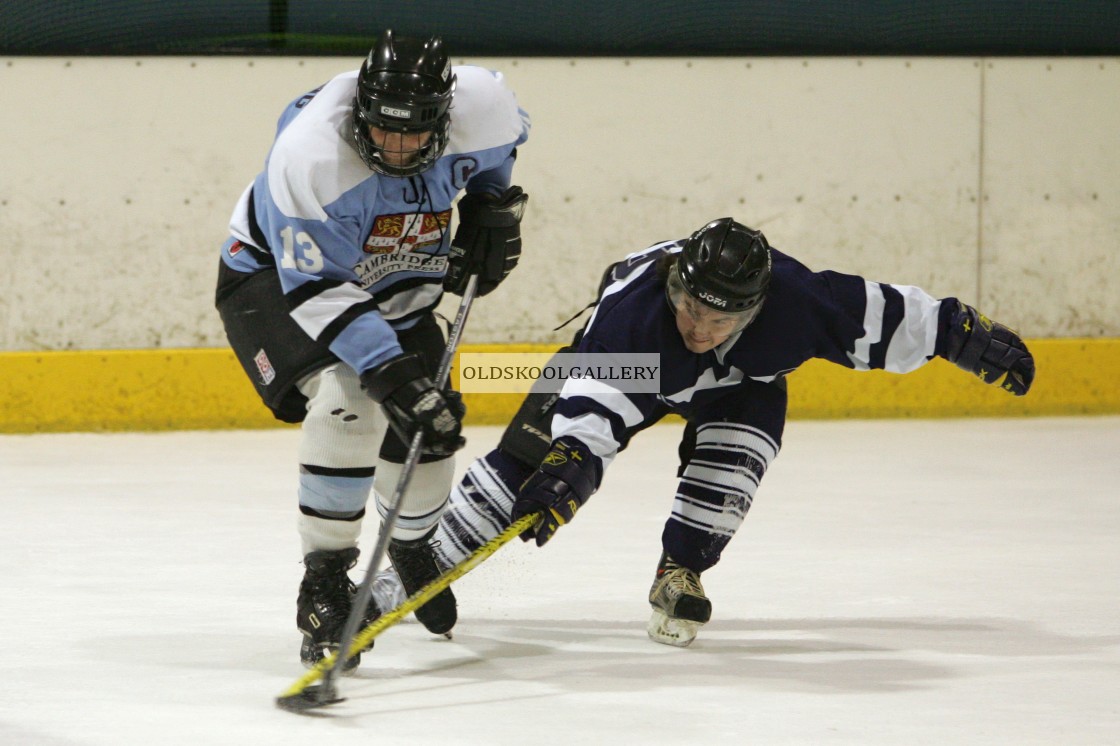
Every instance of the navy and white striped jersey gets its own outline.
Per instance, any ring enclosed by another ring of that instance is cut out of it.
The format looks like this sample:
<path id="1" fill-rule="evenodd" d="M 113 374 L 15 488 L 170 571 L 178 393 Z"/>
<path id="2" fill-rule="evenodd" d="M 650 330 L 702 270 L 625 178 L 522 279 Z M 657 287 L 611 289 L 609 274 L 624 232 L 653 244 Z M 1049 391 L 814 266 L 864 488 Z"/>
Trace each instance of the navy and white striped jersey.
<path id="1" fill-rule="evenodd" d="M 452 203 L 462 190 L 500 194 L 509 186 L 516 148 L 527 140 L 530 122 L 499 74 L 475 66 L 456 66 L 457 85 L 450 109 L 451 121 L 447 150 L 431 169 L 410 178 L 393 178 L 372 172 L 358 155 L 350 126 L 357 71 L 347 72 L 292 102 L 279 118 L 276 137 L 262 171 L 240 198 L 230 220 L 231 237 L 223 247 L 222 260 L 234 270 L 250 273 L 276 265 L 292 317 L 311 338 L 326 342 L 334 354 L 360 373 L 402 353 L 395 332 L 407 328 L 439 303 L 451 239 Z"/>
<path id="2" fill-rule="evenodd" d="M 607 465 L 629 438 L 628 432 L 672 411 L 692 420 L 697 413 L 719 411 L 720 401 L 750 382 L 775 383 L 811 358 L 822 358 L 855 370 L 882 369 L 899 373 L 911 372 L 945 350 L 944 333 L 956 298 L 938 300 L 916 287 L 879 283 L 832 271 L 814 272 L 780 251 L 772 250 L 772 280 L 762 311 L 751 325 L 713 350 L 700 354 L 689 351 L 682 340 L 655 265 L 665 254 L 681 252 L 685 239 L 657 244 L 615 265 L 579 344 L 580 353 L 660 353 L 660 393 L 620 393 L 597 381 L 570 379 L 564 384 L 552 423 L 552 438 L 576 437 Z M 784 419 L 784 402 L 777 422 L 752 423 L 777 444 Z"/>

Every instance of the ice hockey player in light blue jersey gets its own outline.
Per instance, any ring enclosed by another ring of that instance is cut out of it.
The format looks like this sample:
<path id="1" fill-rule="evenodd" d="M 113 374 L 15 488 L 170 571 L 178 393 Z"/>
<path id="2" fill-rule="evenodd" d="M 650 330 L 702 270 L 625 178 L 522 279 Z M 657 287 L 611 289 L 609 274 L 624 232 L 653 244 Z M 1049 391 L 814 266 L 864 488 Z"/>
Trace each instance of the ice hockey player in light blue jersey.
<path id="1" fill-rule="evenodd" d="M 373 486 L 384 516 L 413 433 L 422 431 L 424 450 L 388 551 L 407 589 L 420 588 L 438 573 L 429 541 L 447 499 L 454 467 L 453 453 L 461 447 L 462 397 L 432 383 L 446 342 L 432 314 L 445 291 L 462 295 L 472 274 L 479 276 L 479 295 L 491 292 L 517 264 L 521 248 L 519 223 L 528 196 L 510 181 L 518 147 L 527 140 L 530 122 L 499 73 L 472 66 L 452 66 L 441 40 L 398 37 L 386 30 L 358 70 L 344 73 L 294 100 L 282 113 L 264 168 L 243 193 L 230 218 L 230 237 L 222 248 L 216 303 L 230 343 L 265 404 L 283 421 L 303 423 L 299 454 L 299 525 L 305 569 L 297 604 L 297 625 L 303 634 L 301 661 L 310 667 L 337 646 L 355 591 L 347 571 L 358 561 L 357 543 L 368 497 Z M 434 633 L 448 633 L 456 621 L 455 597 L 448 590 L 416 613 Z M 454 241 L 450 230 L 453 203 L 462 192 Z"/>
<path id="2" fill-rule="evenodd" d="M 786 375 L 811 358 L 822 358 L 854 370 L 882 369 L 905 374 L 939 356 L 1013 394 L 1025 395 L 1034 379 L 1034 359 L 1018 335 L 954 298 L 935 299 L 917 287 L 881 283 L 831 271 L 815 272 L 769 245 L 764 235 L 729 218 L 712 221 L 686 239 L 657 244 L 607 269 L 593 316 L 568 349 L 588 354 L 660 353 L 660 392 L 612 391 L 609 382 L 568 379 L 559 394 L 530 393 L 494 451 L 472 463 L 453 493 L 436 533 L 440 565 L 450 567 L 523 514 L 540 516 L 528 536 L 542 546 L 595 493 L 610 462 L 638 432 L 673 412 L 687 420 L 679 452 L 678 482 L 662 537 L 662 551 L 649 596 L 652 612 L 647 631 L 653 641 L 679 646 L 689 645 L 712 612 L 699 576 L 715 564 L 745 518 L 764 475 L 781 447 L 787 407 Z M 385 605 L 394 605 L 401 595 L 391 572 L 379 576 L 376 589 Z"/>

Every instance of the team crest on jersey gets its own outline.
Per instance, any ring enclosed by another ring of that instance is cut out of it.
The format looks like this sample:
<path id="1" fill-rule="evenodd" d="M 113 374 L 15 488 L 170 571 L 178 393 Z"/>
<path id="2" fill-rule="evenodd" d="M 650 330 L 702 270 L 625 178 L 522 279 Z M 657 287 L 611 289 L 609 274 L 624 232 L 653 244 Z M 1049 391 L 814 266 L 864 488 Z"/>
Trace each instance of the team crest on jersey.
<path id="1" fill-rule="evenodd" d="M 367 254 L 381 254 L 399 251 L 414 251 L 437 247 L 441 244 L 450 222 L 451 209 L 437 213 L 412 213 L 381 215 L 376 218 L 372 229 L 364 244 L 363 249 Z"/>
<path id="2" fill-rule="evenodd" d="M 450 209 L 437 213 L 409 213 L 378 216 L 363 247 L 365 253 L 370 255 L 355 266 L 354 271 L 362 288 L 366 290 L 390 274 L 400 272 L 445 273 L 447 264 L 446 256 L 435 256 L 447 233 L 452 213 Z"/>

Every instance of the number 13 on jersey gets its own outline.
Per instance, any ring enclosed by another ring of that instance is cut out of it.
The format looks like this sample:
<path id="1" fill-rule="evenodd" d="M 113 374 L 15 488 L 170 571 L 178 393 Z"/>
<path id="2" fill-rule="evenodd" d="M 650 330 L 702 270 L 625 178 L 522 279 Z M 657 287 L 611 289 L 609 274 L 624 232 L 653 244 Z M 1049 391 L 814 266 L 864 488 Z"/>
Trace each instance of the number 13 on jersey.
<path id="1" fill-rule="evenodd" d="M 281 266 L 287 269 L 296 269 L 309 273 L 316 273 L 322 270 L 324 263 L 320 249 L 306 232 L 294 233 L 292 226 L 286 226 L 280 232 L 283 242 L 283 251 Z M 297 259 L 297 247 L 300 255 Z"/>

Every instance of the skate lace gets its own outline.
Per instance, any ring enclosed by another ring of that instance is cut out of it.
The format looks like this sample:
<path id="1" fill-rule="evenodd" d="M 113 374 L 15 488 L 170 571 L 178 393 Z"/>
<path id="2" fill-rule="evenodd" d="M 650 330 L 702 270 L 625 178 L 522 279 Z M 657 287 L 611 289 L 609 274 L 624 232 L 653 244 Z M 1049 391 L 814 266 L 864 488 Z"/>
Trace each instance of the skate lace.
<path id="1" fill-rule="evenodd" d="M 667 573 L 665 584 L 666 592 L 673 597 L 678 597 L 682 595 L 690 595 L 704 597 L 704 592 L 697 574 L 686 568 L 678 567 Z"/>
<path id="2" fill-rule="evenodd" d="M 433 551 L 442 544 L 438 539 L 424 543 L 419 543 L 415 545 L 399 545 L 391 552 L 394 565 L 402 579 L 419 575 L 432 575 L 433 579 L 441 573 Z"/>
<path id="3" fill-rule="evenodd" d="M 324 617 L 333 620 L 337 624 L 343 624 L 349 614 L 353 595 L 357 589 L 345 574 L 344 574 L 319 578 L 314 585 L 314 596 L 316 605 L 321 611 Z"/>

